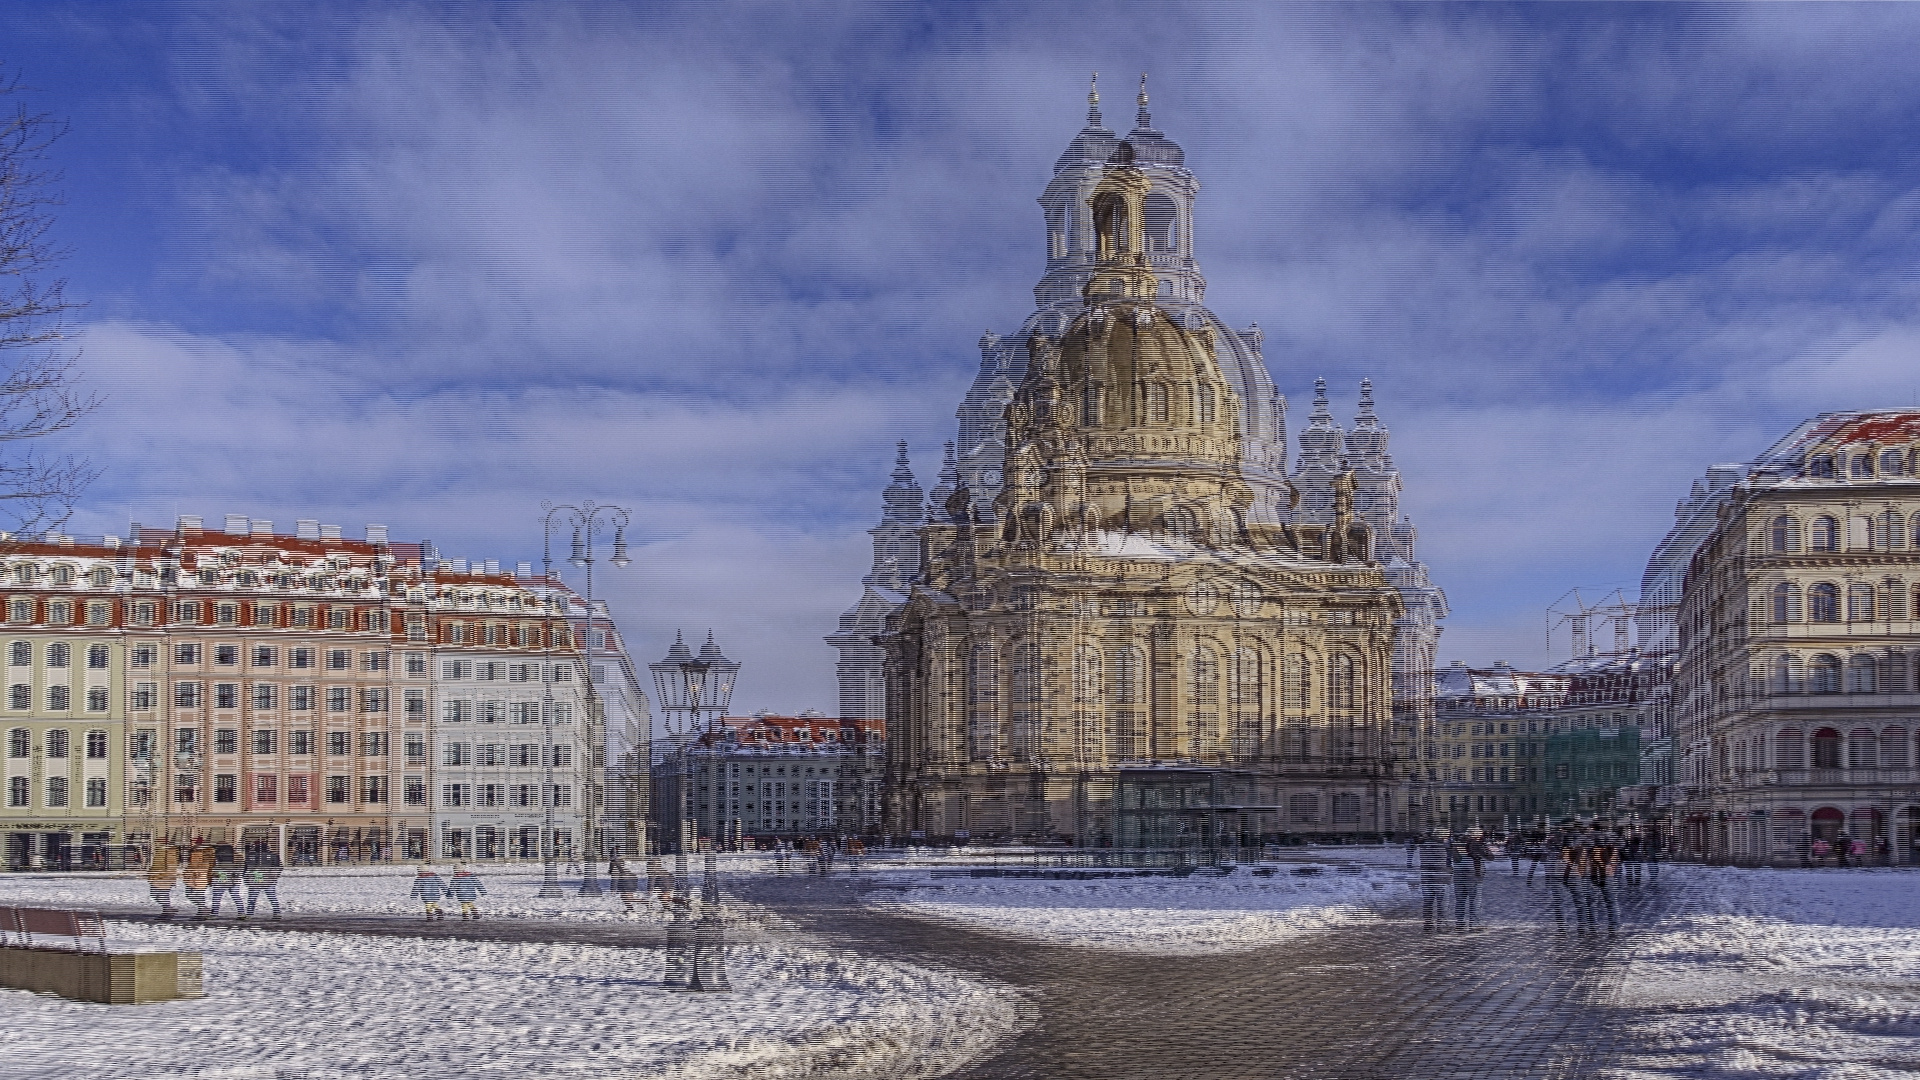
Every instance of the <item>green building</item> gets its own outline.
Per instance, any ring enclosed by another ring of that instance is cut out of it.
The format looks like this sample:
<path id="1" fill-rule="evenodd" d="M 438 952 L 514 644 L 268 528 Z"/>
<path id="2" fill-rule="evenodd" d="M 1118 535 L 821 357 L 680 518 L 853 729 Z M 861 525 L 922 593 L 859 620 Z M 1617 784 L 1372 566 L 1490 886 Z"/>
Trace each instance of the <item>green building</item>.
<path id="1" fill-rule="evenodd" d="M 1554 732 L 1546 736 L 1542 764 L 1529 780 L 1521 785 L 1523 798 L 1549 821 L 1610 813 L 1618 790 L 1640 783 L 1640 730 L 1635 726 L 1607 728 L 1593 727 Z"/>

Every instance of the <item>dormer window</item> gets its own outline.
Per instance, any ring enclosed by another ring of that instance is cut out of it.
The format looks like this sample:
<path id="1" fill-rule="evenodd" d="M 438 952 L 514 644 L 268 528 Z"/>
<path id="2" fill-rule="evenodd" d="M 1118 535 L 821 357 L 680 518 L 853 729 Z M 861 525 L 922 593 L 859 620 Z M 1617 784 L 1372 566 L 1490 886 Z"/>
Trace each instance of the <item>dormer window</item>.
<path id="1" fill-rule="evenodd" d="M 1851 462 L 1851 475 L 1855 478 L 1871 478 L 1874 474 L 1874 467 L 1873 455 L 1868 453 L 1854 455 Z"/>
<path id="2" fill-rule="evenodd" d="M 1905 474 L 1905 455 L 1903 451 L 1897 450 L 1886 450 L 1880 454 L 1879 470 L 1882 476 L 1899 476 Z"/>
<path id="3" fill-rule="evenodd" d="M 1833 457 L 1825 455 L 1819 455 L 1811 459 L 1808 469 L 1808 476 L 1816 478 L 1833 478 L 1835 474 Z"/>

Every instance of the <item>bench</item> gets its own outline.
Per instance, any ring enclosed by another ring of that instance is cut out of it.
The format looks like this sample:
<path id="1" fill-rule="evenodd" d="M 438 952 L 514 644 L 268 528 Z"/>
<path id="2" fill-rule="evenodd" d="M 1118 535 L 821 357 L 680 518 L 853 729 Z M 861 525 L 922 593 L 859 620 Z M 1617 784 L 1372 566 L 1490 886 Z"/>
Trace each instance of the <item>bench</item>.
<path id="1" fill-rule="evenodd" d="M 109 952 L 103 920 L 97 911 L 9 906 L 0 906 L 0 987 L 51 993 L 72 999 L 112 1004 L 126 1004 L 202 997 L 203 960 L 199 952 Z"/>

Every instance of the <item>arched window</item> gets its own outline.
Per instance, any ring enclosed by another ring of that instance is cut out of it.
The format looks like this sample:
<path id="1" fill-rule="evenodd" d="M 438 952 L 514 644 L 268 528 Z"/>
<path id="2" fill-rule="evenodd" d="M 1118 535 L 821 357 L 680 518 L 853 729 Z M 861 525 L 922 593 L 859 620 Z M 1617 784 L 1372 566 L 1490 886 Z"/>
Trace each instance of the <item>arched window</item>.
<path id="1" fill-rule="evenodd" d="M 1847 621 L 1852 622 L 1873 621 L 1875 617 L 1875 598 L 1873 585 L 1865 583 L 1853 583 L 1848 587 L 1847 602 Z"/>
<path id="2" fill-rule="evenodd" d="M 1150 252 L 1172 252 L 1178 247 L 1177 220 L 1177 208 L 1173 199 L 1163 193 L 1153 192 L 1146 197 L 1143 209 L 1143 223 L 1147 247 Z"/>
<path id="3" fill-rule="evenodd" d="M 1169 424 L 1168 397 L 1168 387 L 1163 383 L 1154 382 L 1146 385 L 1146 408 L 1145 423 L 1162 426 Z"/>
<path id="4" fill-rule="evenodd" d="M 1800 551 L 1800 524 L 1790 515 L 1782 514 L 1773 519 L 1770 529 L 1770 549 L 1776 553 L 1791 553 Z"/>
<path id="5" fill-rule="evenodd" d="M 1246 758 L 1254 755 L 1259 747 L 1263 719 L 1265 715 L 1269 678 L 1264 656 L 1255 648 L 1243 646 L 1236 651 L 1232 685 L 1233 751 L 1236 757 Z"/>
<path id="6" fill-rule="evenodd" d="M 1061 258 L 1067 254 L 1066 214 L 1063 207 L 1056 207 L 1045 210 L 1048 238 L 1048 246 L 1049 258 Z"/>
<path id="7" fill-rule="evenodd" d="M 1886 547 L 1893 549 L 1903 549 L 1906 545 L 1905 515 L 1898 511 L 1888 510 L 1882 513 L 1875 529 Z"/>
<path id="8" fill-rule="evenodd" d="M 1831 623 L 1840 621 L 1839 614 L 1839 590 L 1835 584 L 1823 582 L 1813 585 L 1808 591 L 1809 621 L 1817 623 Z"/>
<path id="9" fill-rule="evenodd" d="M 1082 760 L 1091 760 L 1099 756 L 1102 739 L 1100 696 L 1102 681 L 1102 666 L 1099 652 L 1091 646 L 1082 645 L 1075 648 L 1073 670 L 1073 687 L 1075 711 L 1075 753 Z"/>
<path id="10" fill-rule="evenodd" d="M 1083 387 L 1082 416 L 1081 421 L 1083 427 L 1098 427 L 1102 422 L 1102 390 L 1099 384 L 1090 382 Z"/>
<path id="11" fill-rule="evenodd" d="M 1355 708 L 1355 671 L 1353 659 L 1345 653 L 1335 653 L 1329 658 L 1328 673 L 1328 706 L 1331 711 L 1349 711 Z"/>
<path id="12" fill-rule="evenodd" d="M 1810 666 L 1809 692 L 1818 694 L 1825 693 L 1839 693 L 1841 688 L 1841 662 L 1831 654 L 1820 654 L 1813 657 Z"/>
<path id="13" fill-rule="evenodd" d="M 1907 617 L 1907 590 L 1905 584 L 1898 579 L 1888 578 L 1882 583 L 1881 594 L 1881 616 L 1884 621 L 1905 621 Z"/>
<path id="14" fill-rule="evenodd" d="M 1001 755 L 999 700 L 999 667 L 995 650 L 990 643 L 978 643 L 970 651 L 967 685 L 968 691 L 968 737 L 971 756 L 976 760 L 995 758 Z"/>
<path id="15" fill-rule="evenodd" d="M 1011 652 L 1011 755 L 1018 760 L 1030 760 L 1041 755 L 1041 674 L 1037 647 L 1030 643 L 1020 643 Z"/>
<path id="16" fill-rule="evenodd" d="M 1772 684 L 1775 691 L 1782 693 L 1798 693 L 1804 691 L 1804 674 L 1799 658 L 1786 653 L 1776 658 L 1774 662 Z"/>
<path id="17" fill-rule="evenodd" d="M 1282 706 L 1290 712 L 1303 712 L 1309 708 L 1311 703 L 1310 670 L 1304 655 L 1295 652 L 1285 657 Z"/>
<path id="18" fill-rule="evenodd" d="M 31 736 L 29 730 L 16 728 L 9 730 L 7 756 L 11 758 L 19 759 L 29 757 L 31 752 Z"/>
<path id="19" fill-rule="evenodd" d="M 1218 653 L 1208 645 L 1202 644 L 1196 647 L 1192 658 L 1190 692 L 1192 752 L 1197 755 L 1217 754 L 1219 750 L 1220 671 Z"/>
<path id="20" fill-rule="evenodd" d="M 1851 693 L 1874 693 L 1877 689 L 1877 665 L 1873 657 L 1858 653 L 1850 659 L 1848 667 L 1847 690 Z"/>
<path id="21" fill-rule="evenodd" d="M 1106 652 L 1107 674 L 1106 701 L 1108 708 L 1108 729 L 1113 742 L 1110 754 L 1124 760 L 1140 760 L 1147 757 L 1145 710 L 1147 702 L 1146 673 L 1140 651 L 1130 645 L 1110 646 Z"/>
<path id="22" fill-rule="evenodd" d="M 1882 451 L 1880 455 L 1879 470 L 1882 476 L 1900 476 L 1906 472 L 1904 451 L 1890 449 Z"/>
<path id="23" fill-rule="evenodd" d="M 1868 478 L 1874 475 L 1873 463 L 1873 456 L 1869 453 L 1861 453 L 1853 456 L 1851 463 L 1851 475 L 1856 478 Z"/>
<path id="24" fill-rule="evenodd" d="M 9 643 L 8 652 L 8 663 L 12 666 L 30 666 L 32 662 L 32 647 L 30 642 L 24 641 L 14 641 Z"/>
<path id="25" fill-rule="evenodd" d="M 1835 474 L 1833 457 L 1826 455 L 1817 455 L 1809 463 L 1808 472 L 1810 476 L 1818 478 L 1833 478 Z"/>
<path id="26" fill-rule="evenodd" d="M 1870 769 L 1879 767 L 1877 747 L 1878 740 L 1875 731 L 1867 728 L 1856 728 L 1849 733 L 1847 752 L 1847 767 L 1853 769 Z"/>
<path id="27" fill-rule="evenodd" d="M 1771 611 L 1772 621 L 1776 623 L 1800 622 L 1801 616 L 1801 600 L 1797 584 L 1783 582 L 1776 585 L 1772 591 L 1771 602 Z"/>
<path id="28" fill-rule="evenodd" d="M 1842 768 L 1842 742 L 1839 732 L 1832 728 L 1822 728 L 1815 732 L 1812 739 L 1812 767 L 1819 769 L 1835 769 Z"/>
<path id="29" fill-rule="evenodd" d="M 1195 421 L 1197 425 L 1210 425 L 1216 423 L 1217 413 L 1217 392 L 1210 384 L 1201 383 L 1196 386 Z"/>
<path id="30" fill-rule="evenodd" d="M 1904 728 L 1897 726 L 1889 726 L 1880 733 L 1878 755 L 1880 768 L 1901 769 L 1908 767 L 1909 757 L 1908 731 Z"/>
<path id="31" fill-rule="evenodd" d="M 1830 552 L 1838 550 L 1838 539 L 1839 529 L 1837 519 L 1823 515 L 1816 518 L 1812 524 L 1809 542 L 1810 549 L 1814 551 Z"/>
<path id="32" fill-rule="evenodd" d="M 1848 518 L 1847 550 L 1872 550 L 1880 546 L 1875 535 L 1874 521 L 1871 517 L 1856 515 Z"/>
<path id="33" fill-rule="evenodd" d="M 1775 765 L 1780 768 L 1800 768 L 1805 766 L 1805 740 L 1800 730 L 1789 728 L 1778 732 L 1775 741 Z"/>
<path id="34" fill-rule="evenodd" d="M 1102 261 L 1110 260 L 1129 251 L 1129 237 L 1130 227 L 1126 203 L 1121 197 L 1109 193 L 1102 196 L 1094 202 L 1092 208 L 1098 244 L 1097 257 Z"/>

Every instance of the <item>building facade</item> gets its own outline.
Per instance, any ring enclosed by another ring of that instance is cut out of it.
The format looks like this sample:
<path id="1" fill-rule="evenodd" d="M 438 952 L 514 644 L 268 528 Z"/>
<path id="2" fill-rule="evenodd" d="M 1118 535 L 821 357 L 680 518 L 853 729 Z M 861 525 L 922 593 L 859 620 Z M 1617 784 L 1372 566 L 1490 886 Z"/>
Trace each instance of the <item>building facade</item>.
<path id="1" fill-rule="evenodd" d="M 686 807 L 701 845 L 737 846 L 768 841 L 879 835 L 882 830 L 882 790 L 885 766 L 884 721 L 859 718 L 828 718 L 813 714 L 790 717 L 762 714 L 752 718 L 725 718 L 718 730 L 692 743 L 684 752 L 663 756 L 655 767 L 658 818 L 666 835 L 680 835 L 683 786 L 687 794 Z"/>
<path id="2" fill-rule="evenodd" d="M 990 497 L 971 488 L 964 456 L 957 485 L 921 534 L 921 575 L 885 625 L 889 832 L 923 837 L 1052 839 L 1111 846 L 1131 819 L 1134 847 L 1191 842 L 1198 832 L 1352 834 L 1385 832 L 1393 632 L 1404 605 L 1370 555 L 1372 533 L 1354 511 L 1352 474 L 1340 478 L 1330 524 L 1290 524 L 1277 512 L 1294 494 L 1272 462 L 1279 408 L 1268 383 L 1248 388 L 1237 336 L 1199 315 L 1187 215 L 1194 187 L 1173 146 L 1145 125 L 1140 146 L 1088 127 L 1069 154 L 1078 170 L 1042 201 L 1075 226 L 1050 236 L 1050 253 L 1074 260 L 1078 296 L 1055 296 L 1021 346 L 1026 366 L 1005 406 L 1001 465 Z M 1233 789 L 1231 821 L 1198 792 Z"/>
<path id="3" fill-rule="evenodd" d="M 1543 810 L 1534 785 L 1545 775 L 1546 741 L 1556 728 L 1556 714 L 1567 704 L 1572 678 L 1561 673 L 1519 671 L 1503 663 L 1477 670 L 1457 661 L 1436 676 L 1436 712 L 1432 737 L 1421 740 L 1420 757 L 1410 770 L 1409 816 L 1428 828 L 1461 829 L 1475 825 L 1490 831 L 1508 831 L 1537 822 Z"/>
<path id="4" fill-rule="evenodd" d="M 1682 799 L 1675 805 L 1677 853 L 1701 859 L 1799 864 L 1815 840 L 1859 839 L 1875 859 L 1900 863 L 1920 862 L 1920 780 L 1913 770 L 1920 734 L 1920 508 L 1920 412 L 1882 411 L 1822 414 L 1800 428 L 1724 489 L 1715 521 L 1689 558 L 1677 611 L 1678 655 L 1672 685 Z"/>

